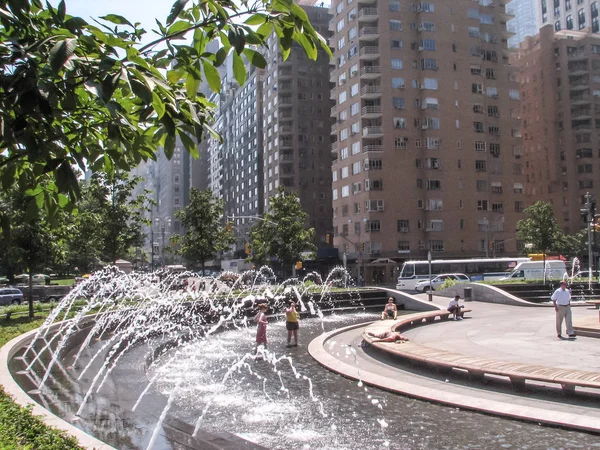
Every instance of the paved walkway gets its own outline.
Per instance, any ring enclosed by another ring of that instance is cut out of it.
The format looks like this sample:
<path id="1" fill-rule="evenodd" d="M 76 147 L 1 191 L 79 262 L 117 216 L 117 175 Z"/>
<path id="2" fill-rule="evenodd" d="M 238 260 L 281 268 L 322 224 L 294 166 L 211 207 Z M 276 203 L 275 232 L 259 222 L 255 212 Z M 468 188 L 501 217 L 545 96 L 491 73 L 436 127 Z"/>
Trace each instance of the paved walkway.
<path id="1" fill-rule="evenodd" d="M 415 397 L 495 414 L 586 430 L 600 431 L 600 396 L 598 392 L 583 390 L 575 396 L 564 395 L 560 388 L 541 384 L 527 387 L 524 391 L 516 391 L 504 380 L 491 380 L 486 384 L 468 381 L 468 377 L 455 373 L 446 376 L 427 369 L 406 365 L 371 347 L 362 347 L 362 333 L 367 324 L 330 333 L 312 341 L 308 350 L 318 361 L 332 370 L 373 385 Z M 448 321 L 421 326 L 402 332 L 413 341 L 429 347 L 493 359 L 600 372 L 600 340 L 581 336 L 574 340 L 556 338 L 553 307 L 519 307 L 476 302 L 469 302 L 466 306 L 473 310 L 464 321 Z M 328 343 L 334 341 L 356 348 L 358 366 L 339 356 Z M 598 311 L 589 307 L 575 307 L 573 313 L 575 319 L 598 320 Z M 449 299 L 434 296 L 434 303 L 445 307 Z"/>

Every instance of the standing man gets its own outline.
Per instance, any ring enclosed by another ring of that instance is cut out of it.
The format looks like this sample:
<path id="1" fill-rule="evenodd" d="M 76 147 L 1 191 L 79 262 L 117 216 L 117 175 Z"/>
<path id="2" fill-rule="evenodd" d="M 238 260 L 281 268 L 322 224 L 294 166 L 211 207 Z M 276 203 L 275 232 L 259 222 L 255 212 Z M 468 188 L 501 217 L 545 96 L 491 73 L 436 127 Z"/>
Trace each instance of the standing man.
<path id="1" fill-rule="evenodd" d="M 576 337 L 572 325 L 572 316 L 570 304 L 571 296 L 571 292 L 567 289 L 567 285 L 566 281 L 560 281 L 560 287 L 552 294 L 551 298 L 556 312 L 556 329 L 558 338 L 562 338 L 561 332 L 563 319 L 564 319 L 567 333 L 570 338 Z"/>

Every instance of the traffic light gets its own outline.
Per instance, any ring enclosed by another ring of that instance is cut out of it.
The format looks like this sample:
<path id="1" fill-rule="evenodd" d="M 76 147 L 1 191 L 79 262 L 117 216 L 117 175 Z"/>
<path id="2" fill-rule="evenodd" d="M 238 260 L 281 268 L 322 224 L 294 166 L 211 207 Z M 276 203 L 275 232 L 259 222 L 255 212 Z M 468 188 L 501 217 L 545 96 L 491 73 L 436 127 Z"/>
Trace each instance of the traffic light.
<path id="1" fill-rule="evenodd" d="M 250 243 L 248 242 L 246 242 L 245 245 L 245 253 L 246 255 L 250 255 L 251 251 L 250 247 Z"/>
<path id="2" fill-rule="evenodd" d="M 365 243 L 363 243 L 365 242 L 361 243 L 361 247 L 359 248 L 361 248 L 361 252 L 364 252 L 365 250 Z"/>
<path id="3" fill-rule="evenodd" d="M 295 266 L 296 270 L 301 270 L 302 268 L 302 261 L 297 261 L 299 262 L 296 262 Z"/>
<path id="4" fill-rule="evenodd" d="M 233 226 L 232 222 L 227 222 L 226 227 L 227 232 L 232 232 Z"/>
<path id="5" fill-rule="evenodd" d="M 330 242 L 330 234 L 328 233 L 326 233 L 325 240 L 326 244 L 329 244 Z"/>

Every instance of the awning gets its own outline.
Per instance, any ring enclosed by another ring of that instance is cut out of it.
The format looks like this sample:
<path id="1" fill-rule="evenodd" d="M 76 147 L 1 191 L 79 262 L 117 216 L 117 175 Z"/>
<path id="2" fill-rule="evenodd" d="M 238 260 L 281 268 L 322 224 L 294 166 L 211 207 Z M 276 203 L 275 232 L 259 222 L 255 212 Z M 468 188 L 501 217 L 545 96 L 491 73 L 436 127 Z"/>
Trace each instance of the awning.
<path id="1" fill-rule="evenodd" d="M 394 265 L 398 264 L 397 262 L 389 258 L 379 258 L 368 264 L 371 265 L 388 265 L 392 264 Z"/>

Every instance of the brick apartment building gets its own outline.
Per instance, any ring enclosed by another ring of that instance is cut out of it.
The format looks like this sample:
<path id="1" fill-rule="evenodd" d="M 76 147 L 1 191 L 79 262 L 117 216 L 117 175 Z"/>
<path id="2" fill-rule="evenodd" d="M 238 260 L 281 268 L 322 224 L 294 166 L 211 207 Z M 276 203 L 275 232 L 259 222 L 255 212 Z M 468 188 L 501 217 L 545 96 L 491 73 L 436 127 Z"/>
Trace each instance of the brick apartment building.
<path id="1" fill-rule="evenodd" d="M 337 101 L 331 115 L 336 119 L 331 131 L 334 137 L 333 198 L 334 245 L 354 263 L 353 270 L 356 276 L 359 266 L 368 282 L 377 275 L 378 281 L 391 282 L 396 274 L 393 269 L 406 259 L 425 259 L 429 249 L 438 258 L 516 255 L 521 244 L 515 238 L 516 222 L 521 218 L 524 205 L 524 184 L 519 115 L 519 90 L 508 62 L 506 21 L 511 18 L 504 4 L 490 1 L 416 2 L 361 0 L 335 0 L 330 9 L 334 16 L 330 23 L 335 60 L 330 80 L 336 84 L 330 95 Z"/>

